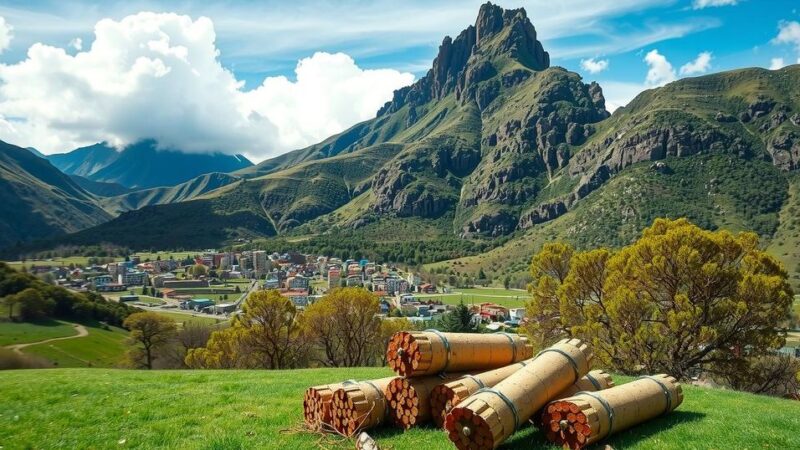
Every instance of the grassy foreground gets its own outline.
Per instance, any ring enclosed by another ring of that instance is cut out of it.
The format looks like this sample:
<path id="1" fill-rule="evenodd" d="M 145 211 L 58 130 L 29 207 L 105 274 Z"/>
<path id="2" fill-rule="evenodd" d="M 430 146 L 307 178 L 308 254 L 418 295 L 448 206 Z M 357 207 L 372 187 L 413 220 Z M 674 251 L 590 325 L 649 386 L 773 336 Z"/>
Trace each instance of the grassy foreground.
<path id="1" fill-rule="evenodd" d="M 352 441 L 339 442 L 300 432 L 302 395 L 307 386 L 354 378 L 376 378 L 390 374 L 387 368 L 315 369 L 292 371 L 134 371 L 103 369 L 67 369 L 12 371 L 2 373 L 0 388 L 0 447 L 6 449 L 29 448 L 154 448 L 158 447 L 212 449 L 262 448 L 275 449 L 353 448 Z M 718 390 L 685 387 L 685 401 L 676 412 L 612 437 L 607 442 L 615 448 L 652 449 L 721 449 L 730 448 L 769 449 L 800 448 L 800 402 Z M 453 449 L 443 432 L 433 429 L 416 429 L 405 433 L 389 428 L 372 431 L 384 449 Z M 518 433 L 502 449 L 524 449 L 544 446 L 543 435 L 529 428 Z"/>

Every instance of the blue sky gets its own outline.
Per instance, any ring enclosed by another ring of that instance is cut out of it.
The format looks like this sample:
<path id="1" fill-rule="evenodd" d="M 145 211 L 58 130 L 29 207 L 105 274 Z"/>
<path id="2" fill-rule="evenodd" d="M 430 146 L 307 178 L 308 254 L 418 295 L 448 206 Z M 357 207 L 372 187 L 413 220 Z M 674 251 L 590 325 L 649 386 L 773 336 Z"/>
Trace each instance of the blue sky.
<path id="1" fill-rule="evenodd" d="M 117 21 L 143 11 L 178 13 L 196 20 L 205 16 L 212 21 L 220 65 L 242 83 L 241 90 L 257 89 L 267 77 L 284 76 L 294 82 L 297 62 L 318 52 L 347 54 L 360 69 L 390 69 L 420 77 L 426 72 L 444 35 L 454 35 L 474 21 L 481 1 L 466 0 L 438 1 L 434 0 L 322 1 L 296 0 L 290 2 L 268 1 L 254 2 L 164 1 L 90 2 L 84 1 L 6 0 L 0 4 L 0 12 L 11 37 L 0 56 L 0 63 L 11 67 L 26 59 L 29 48 L 36 43 L 63 49 L 69 56 L 88 49 L 95 38 L 95 25 L 105 17 Z M 504 0 L 495 3 L 507 8 L 525 7 L 546 49 L 550 52 L 552 63 L 581 73 L 586 80 L 599 80 L 612 107 L 621 106 L 642 89 L 681 77 L 744 67 L 797 63 L 800 58 L 800 30 L 788 27 L 800 20 L 800 2 L 793 0 L 541 0 L 516 1 Z M 694 61 L 695 66 L 682 71 L 681 66 Z M 782 39 L 777 39 L 782 27 L 787 30 Z M 695 61 L 703 52 L 707 54 L 703 61 Z M 654 69 L 650 84 L 645 81 Z M 82 141 L 80 135 L 69 142 Z M 4 42 L 0 31 L 0 49 Z"/>

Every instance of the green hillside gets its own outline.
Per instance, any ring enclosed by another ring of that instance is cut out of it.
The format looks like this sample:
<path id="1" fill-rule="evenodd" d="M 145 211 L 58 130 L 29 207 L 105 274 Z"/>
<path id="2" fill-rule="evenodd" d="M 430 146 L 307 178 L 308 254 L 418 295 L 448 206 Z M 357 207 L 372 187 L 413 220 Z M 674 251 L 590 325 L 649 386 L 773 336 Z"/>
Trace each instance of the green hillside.
<path id="1" fill-rule="evenodd" d="M 288 371 L 136 371 L 98 369 L 29 370 L 4 372 L 0 388 L 4 424 L 0 429 L 0 444 L 7 448 L 180 448 L 216 449 L 253 448 L 278 449 L 294 448 L 303 449 L 317 448 L 345 449 L 354 447 L 352 442 L 300 432 L 303 392 L 309 386 L 352 378 L 365 379 L 390 375 L 388 369 L 366 368 L 362 369 L 315 369 Z M 797 402 L 734 392 L 685 386 L 685 402 L 673 413 L 612 437 L 606 442 L 615 448 L 637 449 L 729 448 L 734 442 L 737 448 L 783 449 L 800 447 L 800 406 Z M 428 428 L 405 432 L 385 427 L 372 433 L 385 449 L 451 449 L 452 445 L 441 431 Z M 517 433 L 502 449 L 534 449 L 545 442 L 542 434 L 530 428 Z"/>
<path id="2" fill-rule="evenodd" d="M 0 248 L 35 238 L 50 237 L 80 230 L 96 225 L 108 220 L 111 216 L 96 205 L 94 197 L 53 166 L 46 160 L 36 156 L 28 150 L 0 141 L 0 202 L 3 206 L 0 210 Z"/>
<path id="3" fill-rule="evenodd" d="M 99 200 L 99 204 L 112 215 L 116 216 L 124 212 L 138 209 L 148 206 L 174 203 L 192 200 L 206 193 L 235 182 L 240 179 L 224 173 L 210 173 L 202 175 L 183 183 L 173 186 L 160 187 L 134 191 L 127 190 L 126 192 L 107 197 Z"/>

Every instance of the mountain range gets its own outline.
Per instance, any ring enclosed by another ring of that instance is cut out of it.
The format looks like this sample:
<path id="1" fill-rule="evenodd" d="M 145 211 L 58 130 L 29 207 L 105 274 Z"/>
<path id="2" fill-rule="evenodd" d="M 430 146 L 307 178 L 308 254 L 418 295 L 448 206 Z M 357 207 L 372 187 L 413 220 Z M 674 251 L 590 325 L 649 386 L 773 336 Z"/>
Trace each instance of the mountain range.
<path id="1" fill-rule="evenodd" d="M 530 254 L 546 240 L 561 239 L 581 247 L 618 246 L 628 242 L 656 217 L 687 217 L 704 227 L 757 231 L 792 269 L 800 260 L 794 249 L 800 242 L 796 169 L 800 164 L 800 65 L 777 70 L 745 69 L 684 79 L 644 92 L 612 115 L 607 111 L 601 85 L 584 82 L 579 75 L 552 65 L 524 9 L 506 10 L 491 4 L 481 6 L 476 22 L 454 38 L 445 37 L 428 73 L 412 85 L 398 90 L 374 118 L 311 146 L 245 168 L 216 167 L 209 172 L 234 172 L 214 182 L 201 180 L 176 192 L 128 193 L 94 202 L 102 211 L 96 220 L 102 224 L 58 240 L 73 243 L 114 242 L 136 248 L 167 246 L 215 246 L 237 239 L 281 235 L 310 237 L 343 232 L 355 240 L 398 241 L 455 238 L 499 246 L 485 254 L 469 255 L 444 263 L 449 269 L 523 272 Z M 154 186 L 154 180 L 132 183 L 126 171 L 110 170 L 109 153 L 97 146 L 81 149 L 83 158 L 49 157 L 64 172 L 125 186 Z"/>
<path id="2" fill-rule="evenodd" d="M 175 150 L 159 149 L 155 140 L 145 140 L 125 147 L 119 151 L 105 143 L 101 143 L 77 149 L 67 153 L 45 156 L 53 165 L 66 174 L 81 176 L 92 181 L 118 184 L 130 188 L 142 189 L 163 186 L 171 186 L 188 181 L 198 176 L 214 172 L 231 172 L 252 166 L 251 162 L 242 155 L 228 155 L 220 153 L 187 153 Z"/>

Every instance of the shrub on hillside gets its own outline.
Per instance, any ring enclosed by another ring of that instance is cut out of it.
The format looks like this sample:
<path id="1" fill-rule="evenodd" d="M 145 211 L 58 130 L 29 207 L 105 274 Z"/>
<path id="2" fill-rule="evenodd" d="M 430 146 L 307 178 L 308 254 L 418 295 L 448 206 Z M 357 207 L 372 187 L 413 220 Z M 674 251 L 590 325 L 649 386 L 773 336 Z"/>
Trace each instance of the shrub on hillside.
<path id="1" fill-rule="evenodd" d="M 761 394 L 792 398 L 800 394 L 800 359 L 787 355 L 776 354 L 760 357 L 748 358 L 733 370 L 717 373 L 712 377 L 719 382 L 733 389 Z"/>
<path id="2" fill-rule="evenodd" d="M 45 360 L 28 355 L 18 353 L 8 349 L 0 348 L 0 370 L 29 369 L 52 367 L 52 364 Z"/>
<path id="3" fill-rule="evenodd" d="M 788 317 L 793 294 L 787 280 L 787 273 L 777 261 L 759 249 L 757 236 L 752 233 L 732 234 L 726 231 L 705 231 L 683 219 L 674 221 L 657 219 L 635 243 L 618 251 L 606 249 L 578 252 L 565 244 L 550 244 L 534 257 L 531 267 L 533 281 L 531 285 L 532 299 L 528 308 L 528 332 L 539 345 L 546 345 L 564 336 L 579 337 L 590 342 L 600 363 L 607 368 L 628 374 L 665 372 L 684 379 L 705 371 L 728 373 L 746 364 L 751 355 L 769 354 L 784 344 L 778 328 Z"/>

